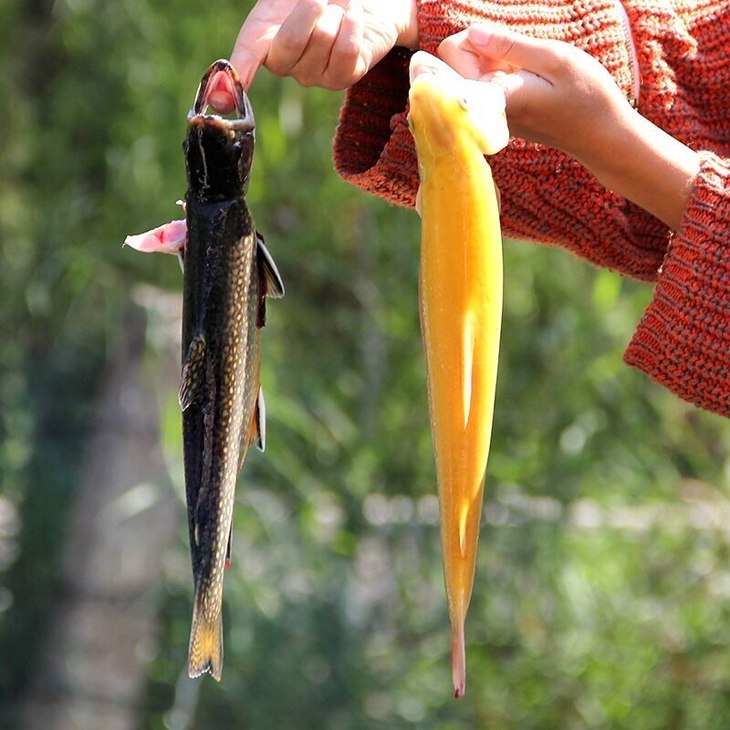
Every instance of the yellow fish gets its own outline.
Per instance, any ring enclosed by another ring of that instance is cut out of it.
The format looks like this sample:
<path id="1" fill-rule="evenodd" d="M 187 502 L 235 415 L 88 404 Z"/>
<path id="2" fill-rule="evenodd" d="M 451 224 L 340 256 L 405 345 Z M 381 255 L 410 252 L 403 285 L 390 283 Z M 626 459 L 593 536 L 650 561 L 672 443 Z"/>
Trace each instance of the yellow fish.
<path id="1" fill-rule="evenodd" d="M 420 271 L 420 316 L 427 371 L 430 419 L 435 452 L 446 590 L 452 629 L 452 662 L 455 698 L 465 693 L 466 673 L 464 625 L 473 585 L 484 482 L 492 428 L 503 298 L 502 244 L 497 193 L 485 155 L 495 153 L 509 142 L 503 91 L 496 86 L 444 73 L 423 73 L 414 79 L 410 91 L 409 123 L 416 144 L 420 181 L 417 206 L 422 220 Z"/>

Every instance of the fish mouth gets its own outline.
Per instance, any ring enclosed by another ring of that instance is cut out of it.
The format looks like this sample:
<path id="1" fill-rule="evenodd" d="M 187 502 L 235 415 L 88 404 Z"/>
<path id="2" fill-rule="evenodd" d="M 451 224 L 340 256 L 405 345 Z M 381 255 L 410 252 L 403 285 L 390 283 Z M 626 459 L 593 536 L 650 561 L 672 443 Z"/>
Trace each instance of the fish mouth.
<path id="1" fill-rule="evenodd" d="M 204 117 L 219 119 L 233 126 L 237 129 L 253 129 L 254 125 L 253 110 L 236 71 L 230 62 L 225 59 L 219 59 L 210 66 L 203 76 L 198 87 L 192 109 L 187 118 Z M 215 92 L 225 92 L 233 99 L 235 118 L 227 119 L 214 114 L 206 114 L 211 96 Z"/>

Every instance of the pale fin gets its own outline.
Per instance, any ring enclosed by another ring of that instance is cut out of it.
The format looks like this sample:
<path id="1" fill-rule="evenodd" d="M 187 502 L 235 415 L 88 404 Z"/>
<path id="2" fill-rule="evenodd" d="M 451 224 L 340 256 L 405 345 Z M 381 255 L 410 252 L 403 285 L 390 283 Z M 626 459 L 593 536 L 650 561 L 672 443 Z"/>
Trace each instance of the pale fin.
<path id="1" fill-rule="evenodd" d="M 184 250 L 186 244 L 187 232 L 186 219 L 171 221 L 146 232 L 125 237 L 124 245 L 146 253 L 161 253 L 178 254 Z"/>
<path id="2" fill-rule="evenodd" d="M 265 245 L 264 238 L 260 233 L 256 232 L 256 236 L 258 248 L 258 260 L 264 283 L 264 294 L 272 298 L 280 298 L 284 296 L 285 292 L 283 283 L 281 277 L 274 261 Z"/>
<path id="3" fill-rule="evenodd" d="M 452 671 L 454 690 L 454 697 L 458 699 L 464 696 L 466 688 L 466 667 L 465 646 L 464 623 L 463 618 L 452 624 Z"/>
<path id="4" fill-rule="evenodd" d="M 186 355 L 182 370 L 181 383 L 179 391 L 179 401 L 182 411 L 186 410 L 191 405 L 199 401 L 202 395 L 205 376 L 205 356 L 206 344 L 204 335 L 202 333 L 195 336 L 191 342 Z"/>
<path id="5" fill-rule="evenodd" d="M 222 621 L 220 613 L 213 619 L 208 618 L 200 603 L 196 592 L 192 622 L 189 649 L 188 674 L 192 678 L 198 677 L 206 672 L 210 673 L 217 682 L 221 680 L 223 658 Z"/>
<path id="6" fill-rule="evenodd" d="M 243 432 L 240 442 L 239 461 L 238 465 L 239 473 L 243 468 L 246 455 L 249 448 L 254 444 L 262 453 L 265 449 L 266 433 L 266 411 L 263 393 L 260 385 L 259 387 L 257 398 L 250 421 L 249 420 L 248 429 Z"/>
<path id="7" fill-rule="evenodd" d="M 462 559 L 466 559 L 467 551 L 466 541 L 467 537 L 467 525 L 469 514 L 470 505 L 468 500 L 464 499 L 461 505 L 459 517 L 459 548 Z"/>
<path id="8" fill-rule="evenodd" d="M 248 441 L 248 445 L 255 445 L 262 453 L 265 449 L 266 431 L 266 409 L 262 387 L 259 388 L 257 399 L 251 421 Z"/>

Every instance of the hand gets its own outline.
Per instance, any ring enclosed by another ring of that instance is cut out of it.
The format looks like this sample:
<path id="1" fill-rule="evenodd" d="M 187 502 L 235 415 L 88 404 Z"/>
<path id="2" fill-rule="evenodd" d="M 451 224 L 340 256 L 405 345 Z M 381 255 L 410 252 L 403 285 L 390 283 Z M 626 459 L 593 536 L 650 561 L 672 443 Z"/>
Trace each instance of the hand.
<path id="1" fill-rule="evenodd" d="M 494 81 L 505 88 L 508 121 L 512 134 L 531 141 L 558 148 L 581 159 L 600 142 L 605 142 L 606 133 L 624 126 L 634 112 L 609 73 L 598 61 L 580 49 L 563 42 L 531 38 L 497 26 L 474 25 L 466 30 L 445 39 L 439 47 L 439 56 L 465 77 Z"/>
<path id="2" fill-rule="evenodd" d="M 511 134 L 535 142 L 560 149 L 579 160 L 607 188 L 642 207 L 675 230 L 680 226 L 693 180 L 699 170 L 699 158 L 694 151 L 656 126 L 632 108 L 604 67 L 587 53 L 563 42 L 531 38 L 497 26 L 475 25 L 446 39 L 439 46 L 440 56 L 465 77 L 494 81 L 505 88 L 507 118 Z"/>
<path id="3" fill-rule="evenodd" d="M 286 0 L 258 0 L 241 28 L 232 53 L 231 61 L 241 78 L 245 88 L 249 88 L 257 71 L 262 65 L 275 75 L 291 76 L 304 86 L 319 86 L 330 89 L 343 89 L 355 83 L 396 45 L 417 47 L 418 37 L 415 0 Z"/>

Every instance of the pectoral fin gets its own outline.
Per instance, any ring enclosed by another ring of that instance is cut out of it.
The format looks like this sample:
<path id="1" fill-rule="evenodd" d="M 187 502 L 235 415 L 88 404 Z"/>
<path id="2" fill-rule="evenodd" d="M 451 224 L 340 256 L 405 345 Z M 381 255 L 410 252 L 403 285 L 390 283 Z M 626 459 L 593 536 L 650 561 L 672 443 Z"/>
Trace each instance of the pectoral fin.
<path id="1" fill-rule="evenodd" d="M 242 469 L 247 451 L 250 446 L 255 445 L 262 453 L 265 449 L 266 433 L 266 411 L 263 393 L 262 389 L 259 387 L 257 399 L 251 419 L 247 430 L 243 434 L 240 445 L 239 465 L 239 470 Z"/>
<path id="2" fill-rule="evenodd" d="M 186 355 L 182 370 L 181 384 L 179 391 L 179 401 L 182 411 L 186 410 L 192 404 L 198 402 L 202 399 L 205 377 L 205 360 L 206 342 L 203 334 L 197 334 L 191 342 Z"/>
<path id="3" fill-rule="evenodd" d="M 124 245 L 128 246 L 142 252 L 153 252 L 179 254 L 184 251 L 187 234 L 186 220 L 173 220 L 154 229 L 140 234 L 130 235 L 125 238 Z"/>
<path id="4" fill-rule="evenodd" d="M 462 324 L 462 392 L 463 426 L 465 430 L 469 421 L 471 411 L 474 362 L 474 347 L 476 336 L 476 325 L 472 311 L 467 311 Z"/>
<path id="5" fill-rule="evenodd" d="M 266 247 L 263 236 L 257 232 L 257 248 L 258 262 L 264 286 L 264 294 L 272 298 L 280 298 L 284 296 L 285 292 L 282 280 L 276 265 Z"/>

